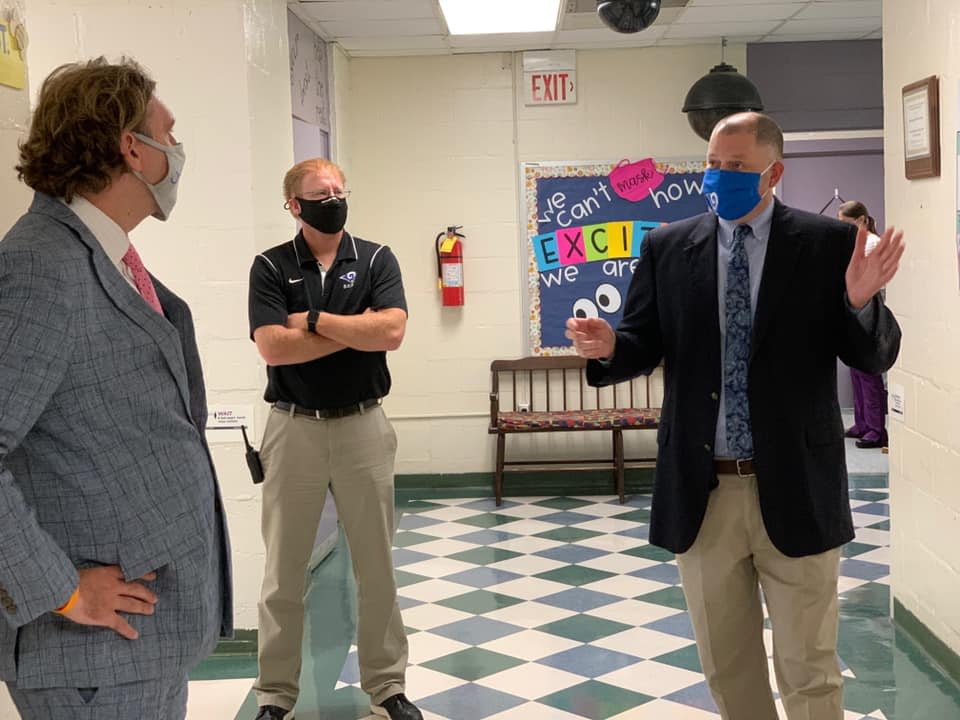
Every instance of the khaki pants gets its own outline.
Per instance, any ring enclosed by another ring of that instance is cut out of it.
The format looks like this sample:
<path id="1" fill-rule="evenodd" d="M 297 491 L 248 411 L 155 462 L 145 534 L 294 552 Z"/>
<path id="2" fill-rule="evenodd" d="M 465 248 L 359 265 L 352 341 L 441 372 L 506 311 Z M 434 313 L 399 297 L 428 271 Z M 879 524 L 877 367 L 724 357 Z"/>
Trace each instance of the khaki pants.
<path id="1" fill-rule="evenodd" d="M 708 685 L 724 720 L 777 720 L 762 635 L 763 617 L 759 588 L 763 589 L 773 630 L 775 675 L 788 720 L 842 720 L 842 680 L 837 658 L 839 548 L 814 556 L 795 558 L 785 556 L 772 545 L 762 521 L 755 476 L 720 475 L 718 487 L 711 493 L 703 525 L 691 550 L 677 556 L 683 588 L 695 632 L 699 654 Z"/>
<path id="2" fill-rule="evenodd" d="M 358 652 L 362 687 L 375 706 L 403 690 L 408 648 L 397 600 L 391 550 L 394 532 L 394 489 L 393 476 L 396 436 L 381 407 L 376 406 L 361 413 L 337 419 L 317 419 L 272 409 L 267 422 L 261 452 L 265 475 L 263 486 L 262 531 L 266 548 L 265 574 L 259 606 L 259 675 L 254 687 L 259 704 L 293 709 L 298 695 L 304 622 L 305 576 L 329 485 L 349 544 L 358 591 Z"/>

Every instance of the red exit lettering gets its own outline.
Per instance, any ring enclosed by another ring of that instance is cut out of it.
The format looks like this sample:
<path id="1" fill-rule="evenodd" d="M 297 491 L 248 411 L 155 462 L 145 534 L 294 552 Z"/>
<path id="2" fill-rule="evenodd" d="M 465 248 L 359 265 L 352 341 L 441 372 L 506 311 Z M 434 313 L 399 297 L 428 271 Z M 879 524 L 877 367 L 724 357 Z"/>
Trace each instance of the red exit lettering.
<path id="1" fill-rule="evenodd" d="M 568 92 L 567 81 L 569 77 L 569 73 L 550 73 L 546 74 L 531 74 L 531 87 L 532 97 L 535 102 L 559 102 L 567 100 Z"/>

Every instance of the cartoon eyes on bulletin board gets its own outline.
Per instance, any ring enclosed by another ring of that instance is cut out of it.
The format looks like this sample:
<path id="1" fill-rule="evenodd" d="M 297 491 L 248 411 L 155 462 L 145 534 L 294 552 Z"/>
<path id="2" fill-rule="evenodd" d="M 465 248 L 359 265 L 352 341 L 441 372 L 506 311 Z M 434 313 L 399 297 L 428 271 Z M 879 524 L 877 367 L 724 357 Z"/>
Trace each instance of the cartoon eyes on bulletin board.
<path id="1" fill-rule="evenodd" d="M 587 298 L 580 298 L 573 304 L 573 316 L 577 318 L 598 318 L 601 311 L 605 314 L 613 315 L 619 311 L 622 305 L 622 296 L 618 288 L 609 283 L 603 283 L 596 288 L 594 300 Z"/>

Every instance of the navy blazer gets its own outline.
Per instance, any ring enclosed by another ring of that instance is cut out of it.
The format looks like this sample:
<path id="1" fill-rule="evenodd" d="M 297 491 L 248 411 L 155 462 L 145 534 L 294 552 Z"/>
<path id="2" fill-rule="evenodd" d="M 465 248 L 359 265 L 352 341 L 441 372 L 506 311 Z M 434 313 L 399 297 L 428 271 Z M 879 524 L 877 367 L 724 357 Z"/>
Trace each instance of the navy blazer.
<path id="1" fill-rule="evenodd" d="M 760 504 L 765 527 L 775 547 L 790 557 L 817 554 L 850 541 L 854 536 L 848 493 L 843 426 L 837 398 L 836 359 L 870 374 L 880 374 L 894 365 L 902 337 L 896 320 L 879 296 L 872 298 L 872 323 L 866 328 L 849 307 L 845 295 L 845 273 L 854 248 L 856 229 L 839 221 L 793 209 L 776 201 L 754 320 L 748 388 Z M 608 367 L 591 360 L 587 369 L 589 383 L 602 386 L 651 372 L 663 360 L 665 387 L 649 541 L 676 553 L 686 552 L 695 541 L 704 517 L 710 492 L 718 483 L 712 460 L 721 386 L 721 344 L 717 282 L 717 218 L 708 213 L 654 230 L 646 236 L 616 336 L 615 352 Z"/>
<path id="2" fill-rule="evenodd" d="M 59 200 L 37 193 L 31 207 L 0 242 L 0 599 L 0 680 L 15 680 L 19 688 L 96 687 L 145 680 L 187 670 L 213 650 L 219 636 L 233 632 L 229 550 L 222 502 L 204 431 L 206 418 L 205 391 L 191 316 L 187 304 L 154 279 L 164 316 L 151 309 L 121 275 L 86 226 Z M 149 585 L 159 597 L 154 616 L 126 615 L 141 636 L 130 642 L 109 629 L 78 625 L 50 611 L 64 603 L 78 583 L 77 568 L 118 564 L 129 581 L 156 569 L 159 577 Z"/>

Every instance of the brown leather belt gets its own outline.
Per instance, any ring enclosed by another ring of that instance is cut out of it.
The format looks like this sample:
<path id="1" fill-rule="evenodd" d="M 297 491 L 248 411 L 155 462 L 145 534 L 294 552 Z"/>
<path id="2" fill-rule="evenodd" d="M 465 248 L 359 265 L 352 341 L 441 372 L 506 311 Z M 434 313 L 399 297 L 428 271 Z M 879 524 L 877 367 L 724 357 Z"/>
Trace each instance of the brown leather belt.
<path id="1" fill-rule="evenodd" d="M 751 457 L 746 459 L 714 459 L 715 472 L 718 474 L 737 475 L 741 477 L 755 475 L 754 461 Z"/>
<path id="2" fill-rule="evenodd" d="M 340 418 L 364 412 L 365 410 L 380 404 L 381 399 L 370 399 L 360 403 L 356 403 L 343 407 L 327 409 L 311 409 L 296 405 L 283 401 L 278 401 L 274 403 L 274 407 L 285 412 L 289 412 L 293 409 L 294 414 L 312 417 L 317 419 Z"/>

